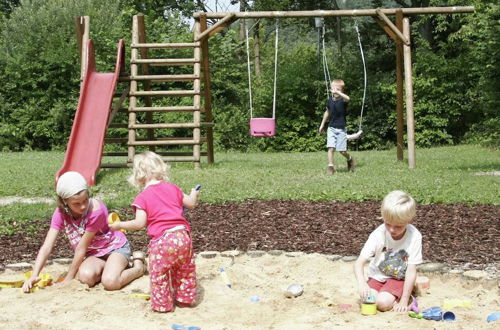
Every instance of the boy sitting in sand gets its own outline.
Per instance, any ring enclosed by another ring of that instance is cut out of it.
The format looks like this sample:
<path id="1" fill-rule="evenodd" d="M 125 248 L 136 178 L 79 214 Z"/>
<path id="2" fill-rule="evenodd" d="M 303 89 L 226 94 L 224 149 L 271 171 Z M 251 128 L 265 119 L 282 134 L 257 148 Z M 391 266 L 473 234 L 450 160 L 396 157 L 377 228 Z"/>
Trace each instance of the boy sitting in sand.
<path id="1" fill-rule="evenodd" d="M 355 275 L 357 280 L 360 297 L 363 301 L 371 296 L 375 297 L 375 301 L 378 310 L 383 311 L 393 310 L 399 312 L 409 311 L 409 302 L 416 278 L 416 265 L 422 263 L 422 237 L 419 231 L 410 223 L 415 219 L 416 209 L 416 204 L 413 198 L 403 191 L 392 191 L 382 200 L 381 213 L 384 223 L 375 229 L 369 236 L 354 266 Z M 372 258 L 368 272 L 368 282 L 364 277 L 364 265 Z"/>

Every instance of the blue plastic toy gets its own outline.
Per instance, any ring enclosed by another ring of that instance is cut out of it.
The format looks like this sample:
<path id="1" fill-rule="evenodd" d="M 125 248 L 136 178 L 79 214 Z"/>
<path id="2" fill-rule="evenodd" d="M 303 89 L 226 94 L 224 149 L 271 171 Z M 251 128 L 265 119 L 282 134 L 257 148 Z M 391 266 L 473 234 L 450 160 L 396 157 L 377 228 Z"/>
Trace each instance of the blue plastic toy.
<path id="1" fill-rule="evenodd" d="M 493 322 L 499 320 L 500 320 L 500 312 L 495 312 L 497 313 L 493 313 L 489 315 L 488 314 L 487 321 L 488 322 Z"/>
<path id="2" fill-rule="evenodd" d="M 172 324 L 172 329 L 175 330 L 200 330 L 201 328 L 197 326 L 186 326 L 179 324 Z"/>
<path id="3" fill-rule="evenodd" d="M 450 311 L 446 311 L 442 316 L 443 321 L 449 321 L 447 322 L 455 321 L 456 317 L 454 313 Z"/>
<path id="4" fill-rule="evenodd" d="M 423 314 L 423 318 L 427 320 L 433 320 L 438 321 L 442 320 L 443 314 L 443 313 L 440 307 L 432 307 L 428 309 L 427 309 L 422 312 Z"/>

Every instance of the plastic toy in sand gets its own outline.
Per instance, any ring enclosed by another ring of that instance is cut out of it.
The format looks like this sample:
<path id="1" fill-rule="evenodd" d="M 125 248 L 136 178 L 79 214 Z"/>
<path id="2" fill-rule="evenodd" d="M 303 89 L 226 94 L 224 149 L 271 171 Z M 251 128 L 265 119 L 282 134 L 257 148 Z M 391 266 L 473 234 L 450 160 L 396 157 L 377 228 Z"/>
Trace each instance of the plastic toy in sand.
<path id="1" fill-rule="evenodd" d="M 22 279 L 18 279 L 20 280 L 0 280 L 0 288 L 19 288 L 23 286 L 24 280 Z"/>
<path id="2" fill-rule="evenodd" d="M 487 321 L 488 322 L 494 322 L 498 320 L 500 320 L 500 312 L 495 312 L 497 313 L 493 313 L 489 315 L 488 314 Z"/>
<path id="3" fill-rule="evenodd" d="M 52 276 L 49 274 L 45 273 L 41 273 L 37 276 L 41 279 L 39 281 L 33 285 L 29 292 L 34 292 L 41 288 L 52 285 L 53 281 Z M 28 280 L 32 275 L 32 271 L 27 271 L 29 272 L 24 273 L 25 280 Z"/>
<path id="4" fill-rule="evenodd" d="M 171 328 L 174 330 L 199 330 L 202 329 L 198 326 L 186 326 L 179 324 L 173 324 Z"/>
<path id="5" fill-rule="evenodd" d="M 472 308 L 472 305 L 471 301 L 467 300 L 451 299 L 449 300 L 444 300 L 443 303 L 443 309 L 450 309 L 458 307 Z"/>
<path id="6" fill-rule="evenodd" d="M 288 298 L 297 297 L 303 294 L 304 287 L 302 285 L 298 284 L 292 284 L 288 286 L 289 287 L 285 290 L 284 295 Z"/>
<path id="7" fill-rule="evenodd" d="M 361 314 L 364 315 L 376 315 L 377 313 L 377 305 L 374 303 L 362 303 L 361 306 Z"/>
<path id="8" fill-rule="evenodd" d="M 219 271 L 222 279 L 227 288 L 232 288 L 232 285 L 230 281 L 224 268 L 219 268 Z"/>
<path id="9" fill-rule="evenodd" d="M 425 293 L 429 288 L 430 286 L 430 280 L 428 277 L 424 276 L 417 276 L 415 283 L 415 285 L 417 289 L 417 291 L 421 294 Z"/>
<path id="10" fill-rule="evenodd" d="M 443 313 L 441 308 L 436 306 L 437 307 L 432 307 L 423 311 L 423 318 L 427 320 L 433 320 L 438 321 L 442 320 Z"/>
<path id="11" fill-rule="evenodd" d="M 108 216 L 108 224 L 111 224 L 116 222 L 120 222 L 121 220 L 118 214 L 114 212 L 110 212 Z M 127 230 L 121 229 L 120 231 L 125 233 L 126 231 Z"/>
<path id="12" fill-rule="evenodd" d="M 417 313 L 413 311 L 410 311 L 408 314 L 410 317 L 418 319 L 422 319 L 423 317 L 423 313 Z"/>
<path id="13" fill-rule="evenodd" d="M 442 317 L 443 321 L 451 322 L 456 320 L 456 318 L 455 314 L 451 311 L 447 311 L 443 313 Z"/>

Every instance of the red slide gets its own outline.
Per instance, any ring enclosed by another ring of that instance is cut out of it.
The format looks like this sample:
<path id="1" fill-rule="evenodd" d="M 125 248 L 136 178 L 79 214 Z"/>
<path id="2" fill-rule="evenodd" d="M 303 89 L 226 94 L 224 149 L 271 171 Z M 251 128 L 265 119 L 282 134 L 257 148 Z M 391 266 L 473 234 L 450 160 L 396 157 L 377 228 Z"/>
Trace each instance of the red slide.
<path id="1" fill-rule="evenodd" d="M 96 72 L 95 65 L 95 56 L 93 43 L 90 39 L 87 44 L 86 65 L 85 75 L 80 90 L 80 96 L 63 164 L 61 168 L 56 174 L 56 180 L 64 173 L 70 171 L 75 171 L 81 173 L 86 179 L 89 185 L 96 185 L 96 173 L 100 165 L 104 142 L 105 133 L 107 128 L 110 111 L 119 76 L 124 67 L 124 43 L 121 39 L 118 44 L 118 51 L 115 69 L 114 73 L 102 73 Z"/>

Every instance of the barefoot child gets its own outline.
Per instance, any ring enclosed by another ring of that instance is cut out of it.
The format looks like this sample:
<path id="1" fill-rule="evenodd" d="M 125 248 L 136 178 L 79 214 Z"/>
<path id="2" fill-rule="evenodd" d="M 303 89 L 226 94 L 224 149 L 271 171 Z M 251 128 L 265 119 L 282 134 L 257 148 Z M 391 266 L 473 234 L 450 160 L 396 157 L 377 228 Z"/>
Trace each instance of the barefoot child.
<path id="1" fill-rule="evenodd" d="M 133 268 L 128 268 L 129 259 L 131 255 L 131 248 L 124 233 L 110 230 L 107 220 L 108 210 L 103 202 L 90 198 L 86 180 L 82 175 L 76 172 L 66 172 L 58 179 L 56 188 L 57 196 L 57 207 L 53 214 L 50 227 L 44 242 L 38 253 L 31 277 L 23 284 L 23 291 L 28 292 L 40 280 L 39 275 L 53 248 L 60 230 L 64 230 L 72 248 L 75 250 L 72 262 L 63 283 L 67 283 L 76 278 L 82 283 L 92 287 L 100 281 L 106 290 L 117 290 L 144 274 L 144 263 L 140 256 L 134 260 Z"/>
<path id="2" fill-rule="evenodd" d="M 355 275 L 357 280 L 360 298 L 364 300 L 374 295 L 378 310 L 383 311 L 393 310 L 399 312 L 409 311 L 409 302 L 416 278 L 416 265 L 422 263 L 422 237 L 420 233 L 411 223 L 414 219 L 416 212 L 416 204 L 412 197 L 402 191 L 392 191 L 384 198 L 381 208 L 381 212 L 384 223 L 375 229 L 369 236 L 354 266 Z M 364 277 L 364 266 L 372 256 L 373 258 L 369 265 L 367 282 Z"/>
<path id="3" fill-rule="evenodd" d="M 190 226 L 183 214 L 183 207 L 194 208 L 197 202 L 199 191 L 193 188 L 189 195 L 184 194 L 178 186 L 168 181 L 167 172 L 169 168 L 156 153 L 148 151 L 134 156 L 133 173 L 129 179 L 131 184 L 142 190 L 131 205 L 135 210 L 135 220 L 119 222 L 110 225 L 113 230 L 138 230 L 147 226 L 147 232 L 151 239 L 148 247 L 149 252 L 150 293 L 152 309 L 159 312 L 169 312 L 174 310 L 174 304 L 178 306 L 191 306 L 195 303 L 196 295 L 196 278 L 191 236 L 190 235 Z"/>

